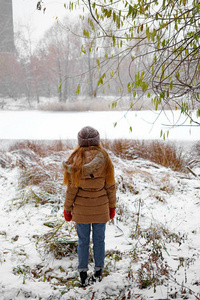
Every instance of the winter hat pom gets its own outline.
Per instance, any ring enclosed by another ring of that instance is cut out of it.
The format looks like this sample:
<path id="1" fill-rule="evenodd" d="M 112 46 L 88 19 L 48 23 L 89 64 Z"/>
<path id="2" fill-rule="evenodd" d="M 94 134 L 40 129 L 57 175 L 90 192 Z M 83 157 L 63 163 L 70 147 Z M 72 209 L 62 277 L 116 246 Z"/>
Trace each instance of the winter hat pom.
<path id="1" fill-rule="evenodd" d="M 83 147 L 90 146 L 96 146 L 100 144 L 100 137 L 99 132 L 95 129 L 89 126 L 86 126 L 79 131 L 78 136 L 78 142 L 79 146 Z"/>

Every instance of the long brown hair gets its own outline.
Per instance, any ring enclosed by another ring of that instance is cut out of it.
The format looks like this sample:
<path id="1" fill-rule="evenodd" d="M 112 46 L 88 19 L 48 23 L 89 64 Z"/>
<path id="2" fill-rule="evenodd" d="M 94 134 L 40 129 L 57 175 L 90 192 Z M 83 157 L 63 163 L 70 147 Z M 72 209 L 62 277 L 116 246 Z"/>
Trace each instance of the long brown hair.
<path id="1" fill-rule="evenodd" d="M 85 162 L 85 151 L 90 150 L 98 150 L 102 152 L 104 154 L 106 163 L 106 173 L 107 183 L 109 184 L 113 184 L 114 182 L 114 169 L 112 163 L 108 154 L 100 145 L 96 146 L 82 147 L 78 146 L 70 156 L 67 162 L 67 165 L 72 165 L 72 169 L 71 174 L 68 173 L 66 169 L 65 169 L 64 173 L 64 177 L 63 184 L 68 185 L 70 179 L 70 184 L 73 186 L 78 187 L 80 184 L 83 167 L 83 166 Z"/>

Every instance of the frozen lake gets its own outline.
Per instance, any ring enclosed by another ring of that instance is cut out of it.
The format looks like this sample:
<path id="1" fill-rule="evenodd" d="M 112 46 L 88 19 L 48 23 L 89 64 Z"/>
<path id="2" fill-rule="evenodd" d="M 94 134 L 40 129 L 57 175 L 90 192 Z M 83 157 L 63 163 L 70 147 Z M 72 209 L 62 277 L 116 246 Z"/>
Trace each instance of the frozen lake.
<path id="1" fill-rule="evenodd" d="M 125 111 L 109 112 L 53 112 L 29 111 L 0 111 L 0 140 L 11 139 L 49 140 L 56 140 L 76 139 L 78 131 L 83 127 L 89 125 L 94 127 L 100 132 L 101 138 L 114 139 L 118 138 L 131 139 L 138 139 L 142 140 L 151 139 L 160 139 L 160 133 L 161 129 L 165 132 L 170 129 L 169 140 L 198 141 L 200 136 L 200 126 L 189 127 L 189 120 L 185 122 L 185 117 L 180 115 L 178 111 L 163 113 L 163 112 L 159 115 L 158 111 L 137 111 L 125 113 Z M 174 127 L 165 126 L 174 124 L 179 125 Z M 113 127 L 115 122 L 117 122 L 117 126 Z M 185 126 L 179 126 L 182 122 Z M 128 129 L 132 126 L 132 132 Z"/>

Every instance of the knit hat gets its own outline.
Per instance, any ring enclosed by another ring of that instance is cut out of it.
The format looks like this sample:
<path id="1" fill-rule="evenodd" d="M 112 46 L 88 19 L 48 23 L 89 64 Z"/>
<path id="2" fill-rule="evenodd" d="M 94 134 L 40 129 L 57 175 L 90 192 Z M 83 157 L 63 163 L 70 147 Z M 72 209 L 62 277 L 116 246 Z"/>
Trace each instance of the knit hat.
<path id="1" fill-rule="evenodd" d="M 78 136 L 78 142 L 79 146 L 83 147 L 90 146 L 96 146 L 100 144 L 100 137 L 99 132 L 95 129 L 89 126 L 86 126 L 79 131 Z"/>

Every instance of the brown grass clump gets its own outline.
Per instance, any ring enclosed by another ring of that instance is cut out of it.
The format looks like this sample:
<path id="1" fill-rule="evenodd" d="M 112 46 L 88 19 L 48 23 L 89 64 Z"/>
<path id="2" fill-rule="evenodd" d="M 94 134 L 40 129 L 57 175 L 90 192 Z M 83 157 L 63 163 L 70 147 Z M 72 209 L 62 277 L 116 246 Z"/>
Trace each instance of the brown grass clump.
<path id="1" fill-rule="evenodd" d="M 13 164 L 11 156 L 8 155 L 10 154 L 3 152 L 5 151 L 0 150 L 0 167 L 2 168 L 6 168 L 13 167 Z"/>
<path id="2" fill-rule="evenodd" d="M 26 203 L 35 203 L 36 207 L 39 204 L 53 203 L 60 204 L 62 198 L 64 198 L 64 193 L 65 189 L 62 183 L 62 176 L 63 178 L 62 170 L 62 166 L 60 162 L 60 165 L 55 163 L 45 165 L 41 161 L 36 165 L 28 166 L 22 169 L 20 178 L 19 183 L 19 187 L 21 190 L 21 194 L 18 199 L 15 199 L 16 204 L 20 204 L 20 207 Z"/>
<path id="3" fill-rule="evenodd" d="M 70 151 L 73 147 L 68 142 L 58 141 L 45 142 L 31 141 L 27 141 L 23 142 L 18 142 L 10 147 L 10 152 L 5 153 L 1 150 L 0 155 L 0 165 L 4 168 L 17 166 L 20 167 L 21 171 L 19 182 L 19 192 L 21 189 L 21 193 L 17 199 L 14 199 L 15 204 L 23 205 L 26 203 L 44 204 L 48 202 L 53 203 L 59 203 L 60 199 L 64 197 L 65 189 L 62 183 L 63 178 L 62 161 L 68 157 Z M 124 140 L 120 140 L 108 141 L 109 140 L 102 141 L 103 146 L 113 152 L 115 156 L 128 160 L 142 158 L 163 166 L 168 167 L 176 171 L 185 171 L 187 163 L 183 157 L 182 150 L 177 148 L 175 145 L 164 142 L 156 142 L 129 140 Z M 132 178 L 133 173 L 141 173 L 144 177 L 145 180 L 152 181 L 151 175 L 147 172 L 136 168 L 135 170 L 127 172 L 125 178 L 119 178 L 118 185 L 119 190 L 124 193 L 129 192 L 135 195 L 139 193 Z M 162 191 L 171 192 L 171 187 L 169 179 L 166 178 L 162 184 Z"/>
<path id="4" fill-rule="evenodd" d="M 51 179 L 51 175 L 45 169 L 38 165 L 34 166 L 33 166 L 28 169 L 22 174 L 21 175 L 21 183 L 23 186 L 34 185 L 38 185 L 42 183 Z"/>
<path id="5" fill-rule="evenodd" d="M 40 157 L 45 157 L 57 152 L 65 151 L 73 148 L 73 147 L 69 142 L 65 144 L 60 140 L 51 142 L 35 141 L 28 141 L 18 142 L 13 145 L 9 148 L 9 151 L 13 152 L 14 151 L 25 150 L 23 151 L 27 150 L 31 151 Z"/>
<path id="6" fill-rule="evenodd" d="M 39 248 L 43 248 L 46 253 L 52 253 L 55 257 L 57 259 L 68 256 L 72 254 L 76 254 L 77 250 L 78 244 L 76 236 L 76 229 L 75 224 L 67 224 L 67 227 L 64 226 L 66 222 L 65 221 L 59 222 L 61 221 L 52 221 L 44 223 L 44 225 L 50 228 L 52 228 L 52 230 L 45 234 L 39 237 L 36 243 L 37 247 Z"/>
<path id="7" fill-rule="evenodd" d="M 66 156 L 67 151 L 63 151 L 69 149 L 68 145 L 64 145 L 61 141 L 52 142 L 50 143 L 25 141 L 27 142 L 19 142 L 12 146 L 10 154 L 12 158 L 12 165 L 20 167 L 20 176 L 18 182 L 18 192 L 17 197 L 13 200 L 13 204 L 20 207 L 28 203 L 38 205 L 43 205 L 47 203 L 53 203 L 59 206 L 64 197 L 65 189 L 62 183 L 63 178 L 62 163 Z"/>
<path id="8" fill-rule="evenodd" d="M 115 155 L 124 159 L 130 160 L 138 158 L 142 158 L 163 166 L 166 167 L 170 167 L 172 170 L 177 171 L 185 172 L 186 170 L 187 161 L 184 159 L 182 149 L 177 147 L 173 144 L 168 143 L 164 142 L 154 141 L 147 141 L 125 140 L 120 139 L 118 140 L 114 140 L 113 142 L 109 141 L 103 141 L 102 146 L 112 151 Z"/>
<path id="9" fill-rule="evenodd" d="M 48 242 L 46 245 L 47 252 L 49 252 L 53 253 L 56 259 L 61 259 L 71 254 L 72 253 L 77 253 L 78 244 L 77 241 L 71 241 L 64 238 L 54 238 L 53 241 Z"/>
<path id="10" fill-rule="evenodd" d="M 197 155 L 198 156 L 200 157 L 200 142 L 198 142 L 194 147 L 194 151 Z"/>
<path id="11" fill-rule="evenodd" d="M 200 166 L 200 142 L 197 143 L 197 144 L 192 147 L 191 154 L 191 158 L 188 164 L 188 165 L 190 172 L 192 172 L 191 168 L 199 168 Z M 200 175 L 200 174 L 196 174 L 195 172 L 192 174 L 196 176 Z"/>
<path id="12" fill-rule="evenodd" d="M 128 173 L 130 172 L 125 171 L 125 172 L 124 176 L 120 175 L 117 180 L 116 185 L 117 188 L 120 192 L 125 193 L 129 192 L 135 195 L 137 195 L 139 192 L 136 187 L 135 183 L 134 183 L 132 175 L 133 175 L 133 172 Z"/>
<path id="13" fill-rule="evenodd" d="M 166 167 L 170 167 L 172 170 L 177 171 L 185 171 L 185 167 L 187 163 L 184 159 L 183 156 L 182 149 L 180 148 L 178 149 L 175 145 L 171 144 L 167 144 L 159 142 L 152 142 L 149 146 L 149 152 L 147 152 L 147 156 L 146 158 L 156 163 Z"/>

